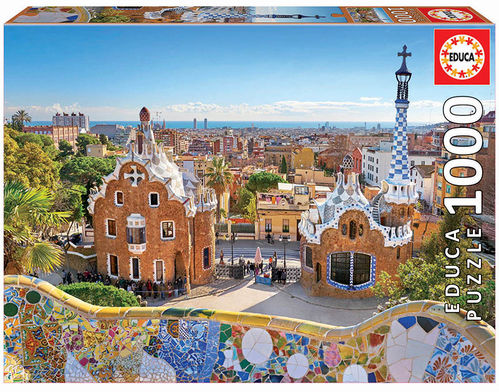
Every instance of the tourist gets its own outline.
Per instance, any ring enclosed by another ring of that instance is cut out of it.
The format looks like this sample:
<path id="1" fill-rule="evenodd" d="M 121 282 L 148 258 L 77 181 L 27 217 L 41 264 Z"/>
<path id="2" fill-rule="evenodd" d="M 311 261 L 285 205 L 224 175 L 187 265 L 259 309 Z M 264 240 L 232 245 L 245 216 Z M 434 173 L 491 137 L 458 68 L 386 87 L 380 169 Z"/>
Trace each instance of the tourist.
<path id="1" fill-rule="evenodd" d="M 62 278 L 63 284 L 66 284 L 67 282 L 67 275 L 64 269 L 62 271 Z"/>
<path id="2" fill-rule="evenodd" d="M 220 264 L 223 265 L 224 263 L 224 256 L 223 249 L 221 249 L 220 254 Z"/>
<path id="3" fill-rule="evenodd" d="M 71 284 L 73 283 L 72 278 L 71 272 L 69 270 L 66 276 L 66 278 L 67 284 Z"/>
<path id="4" fill-rule="evenodd" d="M 165 299 L 165 285 L 163 281 L 164 280 L 161 280 L 159 285 L 160 297 L 162 300 Z"/>
<path id="5" fill-rule="evenodd" d="M 156 299 L 158 296 L 158 286 L 156 282 L 154 282 L 152 288 L 153 288 L 154 298 Z"/>
<path id="6" fill-rule="evenodd" d="M 146 296 L 152 296 L 152 283 L 150 279 L 149 279 L 146 284 Z"/>
<path id="7" fill-rule="evenodd" d="M 278 252 L 274 251 L 273 257 L 273 261 L 276 265 L 277 263 L 277 253 Z"/>

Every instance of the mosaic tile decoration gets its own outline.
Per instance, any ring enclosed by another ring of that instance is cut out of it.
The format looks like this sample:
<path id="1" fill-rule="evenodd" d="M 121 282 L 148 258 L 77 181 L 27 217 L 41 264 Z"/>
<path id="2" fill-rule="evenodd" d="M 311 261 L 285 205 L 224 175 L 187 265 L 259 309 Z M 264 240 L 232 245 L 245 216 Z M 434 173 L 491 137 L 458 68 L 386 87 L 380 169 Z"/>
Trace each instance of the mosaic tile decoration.
<path id="1" fill-rule="evenodd" d="M 334 327 L 305 321 L 255 314 L 212 311 L 204 309 L 152 308 L 103 308 L 87 304 L 70 296 L 41 280 L 22 276 L 6 276 L 5 280 L 4 303 L 4 382 L 298 382 L 495 382 L 494 330 L 485 323 L 466 322 L 460 314 L 445 315 L 441 304 L 430 302 L 415 302 L 398 306 L 353 327 Z"/>

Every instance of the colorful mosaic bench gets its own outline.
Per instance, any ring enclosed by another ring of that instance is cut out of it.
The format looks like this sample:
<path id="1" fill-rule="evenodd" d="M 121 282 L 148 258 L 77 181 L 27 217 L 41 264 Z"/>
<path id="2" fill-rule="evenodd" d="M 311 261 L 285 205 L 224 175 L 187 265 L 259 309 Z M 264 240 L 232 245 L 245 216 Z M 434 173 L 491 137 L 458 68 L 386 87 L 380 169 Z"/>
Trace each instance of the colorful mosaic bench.
<path id="1" fill-rule="evenodd" d="M 444 314 L 442 304 L 423 301 L 406 304 L 392 308 L 360 324 L 350 327 L 336 327 L 288 318 L 257 314 L 216 311 L 204 309 L 156 308 L 107 308 L 90 305 L 66 294 L 45 281 L 25 276 L 5 276 L 4 281 L 4 381 L 9 382 L 495 382 L 495 330 L 484 322 L 467 322 L 461 314 Z"/>

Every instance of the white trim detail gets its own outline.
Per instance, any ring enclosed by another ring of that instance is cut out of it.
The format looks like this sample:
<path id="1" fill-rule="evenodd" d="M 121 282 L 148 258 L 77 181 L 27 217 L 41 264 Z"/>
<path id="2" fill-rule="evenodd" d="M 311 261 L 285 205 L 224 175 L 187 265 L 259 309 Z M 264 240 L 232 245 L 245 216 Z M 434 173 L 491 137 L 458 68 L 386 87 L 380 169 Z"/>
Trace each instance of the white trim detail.
<path id="1" fill-rule="evenodd" d="M 153 265 L 154 269 L 153 272 L 153 279 L 155 283 L 161 283 L 161 281 L 157 279 L 156 272 L 156 262 L 160 262 L 162 263 L 163 279 L 163 284 L 165 281 L 165 263 L 163 259 L 156 259 L 154 260 L 153 261 Z"/>
<path id="2" fill-rule="evenodd" d="M 141 279 L 141 265 L 140 258 L 138 257 L 133 256 L 129 258 L 130 271 L 129 276 L 131 280 L 136 281 L 140 281 Z M 137 259 L 138 261 L 139 278 L 134 278 L 133 275 L 133 259 Z"/>
<path id="3" fill-rule="evenodd" d="M 116 234 L 115 235 L 111 235 L 108 230 L 109 226 L 108 222 L 110 221 L 114 221 L 115 225 L 115 229 L 117 234 L 117 232 L 116 219 L 106 218 L 105 222 L 107 223 L 105 224 L 106 230 L 106 237 L 114 239 L 116 238 Z"/>
<path id="4" fill-rule="evenodd" d="M 175 225 L 175 221 L 171 220 L 160 221 L 160 239 L 164 241 L 170 241 L 175 239 L 176 238 Z M 162 230 L 163 223 L 167 223 L 165 222 L 171 222 L 173 225 L 173 236 L 171 237 L 163 237 L 163 228 Z"/>
<path id="5" fill-rule="evenodd" d="M 80 257 L 84 259 L 89 259 L 97 256 L 96 254 L 90 255 L 83 255 L 79 253 L 71 251 L 67 251 L 67 255 L 68 254 L 74 255 Z"/>
<path id="6" fill-rule="evenodd" d="M 160 205 L 160 196 L 158 192 L 150 192 L 148 196 L 148 197 L 149 206 L 152 208 L 158 208 Z M 157 205 L 152 205 L 151 202 L 151 196 L 154 194 L 158 195 L 157 196 Z"/>
<path id="7" fill-rule="evenodd" d="M 118 278 L 119 276 L 119 260 L 118 256 L 113 254 L 107 253 L 107 271 L 109 276 L 114 278 Z M 117 264 L 117 275 L 112 275 L 111 273 L 110 256 L 116 256 Z"/>
<path id="8" fill-rule="evenodd" d="M 123 207 L 124 205 L 124 195 L 122 191 L 115 191 L 114 204 L 118 207 Z M 117 202 L 117 196 L 119 192 L 120 194 L 121 192 L 122 196 L 123 203 L 121 203 L 121 204 Z"/>

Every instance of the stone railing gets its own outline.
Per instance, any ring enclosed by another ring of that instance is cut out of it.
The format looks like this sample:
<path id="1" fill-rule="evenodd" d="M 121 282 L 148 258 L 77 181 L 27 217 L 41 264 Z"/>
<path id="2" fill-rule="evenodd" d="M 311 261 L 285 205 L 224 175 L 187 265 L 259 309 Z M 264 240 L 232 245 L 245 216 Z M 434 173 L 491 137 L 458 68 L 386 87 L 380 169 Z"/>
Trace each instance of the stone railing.
<path id="1" fill-rule="evenodd" d="M 486 323 L 465 321 L 464 314 L 445 314 L 442 304 L 428 301 L 413 302 L 392 308 L 352 327 L 337 327 L 289 318 L 258 314 L 230 312 L 190 308 L 186 309 L 161 307 L 123 308 L 94 306 L 72 297 L 42 280 L 24 276 L 5 276 L 4 281 L 4 380 L 8 382 L 296 382 L 495 382 L 495 330 Z"/>

